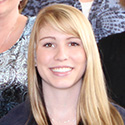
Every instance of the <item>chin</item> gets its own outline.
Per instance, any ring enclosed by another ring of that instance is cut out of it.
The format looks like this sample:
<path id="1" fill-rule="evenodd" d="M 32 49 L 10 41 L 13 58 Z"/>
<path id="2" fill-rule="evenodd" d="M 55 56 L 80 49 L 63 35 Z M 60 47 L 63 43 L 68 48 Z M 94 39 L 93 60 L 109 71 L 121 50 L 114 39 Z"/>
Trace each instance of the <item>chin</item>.
<path id="1" fill-rule="evenodd" d="M 71 84 L 67 83 L 66 85 L 66 81 L 65 83 L 59 83 L 55 85 L 54 83 L 52 86 L 57 89 L 69 89 L 73 87 L 74 85 L 75 84 Z"/>

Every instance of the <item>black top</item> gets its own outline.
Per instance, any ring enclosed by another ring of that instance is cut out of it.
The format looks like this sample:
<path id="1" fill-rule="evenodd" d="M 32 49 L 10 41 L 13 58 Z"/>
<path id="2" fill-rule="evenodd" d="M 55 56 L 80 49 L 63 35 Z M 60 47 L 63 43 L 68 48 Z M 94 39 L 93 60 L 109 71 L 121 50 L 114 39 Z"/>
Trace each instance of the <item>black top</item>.
<path id="1" fill-rule="evenodd" d="M 2 119 L 0 119 L 0 125 L 25 125 L 27 121 L 28 124 L 26 125 L 37 125 L 34 119 L 30 110 L 30 107 L 28 101 L 25 101 L 27 102 L 22 102 L 24 103 L 20 104 L 10 111 L 6 116 L 2 117 Z M 120 113 L 124 121 L 125 124 L 125 109 L 124 109 L 121 107 L 117 105 L 113 104 L 117 109 Z"/>
<path id="2" fill-rule="evenodd" d="M 28 101 L 27 101 L 25 102 L 24 102 L 20 104 L 14 108 L 5 116 L 0 119 L 0 125 L 25 125 L 27 123 L 28 123 L 27 125 L 36 125 L 36 123 L 34 119 L 30 109 L 30 105 Z"/>
<path id="3" fill-rule="evenodd" d="M 103 69 L 106 77 L 108 90 L 110 96 L 114 101 L 120 105 L 125 108 L 125 32 L 123 32 L 118 34 L 117 34 L 106 37 L 99 41 L 98 45 L 100 52 L 102 60 Z"/>

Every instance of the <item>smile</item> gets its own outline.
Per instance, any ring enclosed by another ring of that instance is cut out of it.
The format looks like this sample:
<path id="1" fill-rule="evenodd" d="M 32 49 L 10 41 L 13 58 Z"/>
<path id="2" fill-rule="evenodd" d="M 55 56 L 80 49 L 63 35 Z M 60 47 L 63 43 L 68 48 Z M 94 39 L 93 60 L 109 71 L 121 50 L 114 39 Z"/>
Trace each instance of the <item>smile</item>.
<path id="1" fill-rule="evenodd" d="M 57 67 L 59 68 L 55 67 L 57 68 L 52 68 L 50 69 L 54 72 L 58 72 L 62 73 L 71 71 L 73 68 L 69 67 Z"/>

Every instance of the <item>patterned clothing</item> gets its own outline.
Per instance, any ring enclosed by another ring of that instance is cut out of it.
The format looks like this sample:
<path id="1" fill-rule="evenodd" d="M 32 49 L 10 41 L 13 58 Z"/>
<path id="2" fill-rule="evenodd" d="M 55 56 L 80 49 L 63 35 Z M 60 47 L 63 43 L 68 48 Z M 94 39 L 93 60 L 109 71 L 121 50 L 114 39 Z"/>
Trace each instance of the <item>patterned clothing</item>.
<path id="1" fill-rule="evenodd" d="M 89 15 L 89 19 L 92 25 L 94 33 L 95 33 L 95 37 L 97 41 L 112 34 L 120 33 L 121 32 L 125 31 L 125 8 L 124 10 L 116 0 L 95 0 L 91 8 L 90 14 Z"/>
<path id="2" fill-rule="evenodd" d="M 104 37 L 107 37 L 109 35 L 119 33 L 125 31 L 125 9 L 122 8 L 118 2 L 118 0 L 94 0 L 94 1 L 91 8 L 89 16 L 89 21 L 91 22 L 93 29 L 97 42 Z M 29 15 L 32 16 L 37 14 L 41 8 L 42 8 L 48 5 L 55 3 L 62 3 L 66 4 L 71 5 L 81 10 L 82 10 L 82 8 L 80 2 L 77 0 L 47 0 L 49 1 L 43 0 L 29 0 L 27 5 L 23 12 L 21 12 L 25 15 Z"/>
<path id="3" fill-rule="evenodd" d="M 23 33 L 17 42 L 8 50 L 0 54 L 0 117 L 2 117 L 4 115 L 16 105 L 20 103 L 25 100 L 25 97 L 27 93 L 27 60 L 28 46 L 30 35 L 31 30 L 35 20 L 35 17 L 28 17 L 28 20 Z"/>
<path id="4" fill-rule="evenodd" d="M 22 13 L 22 14 L 27 15 L 33 16 L 37 15 L 37 14 L 40 10 L 40 9 L 45 7 L 49 5 L 58 3 L 59 5 L 59 3 L 71 5 L 77 8 L 80 8 L 79 3 L 78 5 L 77 0 L 28 0 L 27 6 L 25 8 Z"/>

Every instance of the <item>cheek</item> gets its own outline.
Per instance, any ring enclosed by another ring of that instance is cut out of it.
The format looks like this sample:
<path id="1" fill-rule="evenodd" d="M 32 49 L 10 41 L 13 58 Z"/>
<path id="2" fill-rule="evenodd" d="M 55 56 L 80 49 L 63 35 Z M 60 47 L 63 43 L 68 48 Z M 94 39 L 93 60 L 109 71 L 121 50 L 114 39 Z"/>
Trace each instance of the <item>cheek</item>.
<path id="1" fill-rule="evenodd" d="M 79 49 L 76 53 L 72 54 L 72 56 L 76 62 L 84 65 L 86 62 L 86 56 L 84 51 L 82 50 L 80 51 Z"/>
<path id="2" fill-rule="evenodd" d="M 52 57 L 50 53 L 43 51 L 38 49 L 36 52 L 36 59 L 37 65 L 46 65 L 51 61 Z"/>
<path id="3" fill-rule="evenodd" d="M 83 75 L 84 74 L 86 69 L 87 61 L 85 53 L 81 53 L 83 52 L 79 53 L 79 57 L 77 58 L 78 62 L 77 64 L 78 66 L 78 70 L 82 77 Z"/>
<path id="4" fill-rule="evenodd" d="M 81 73 L 82 77 L 85 71 L 86 67 L 86 65 L 87 61 L 86 56 L 84 51 L 81 51 L 77 52 L 76 56 L 73 57 L 75 58 L 74 61 L 76 63 L 78 72 L 80 73 L 79 76 Z"/>

